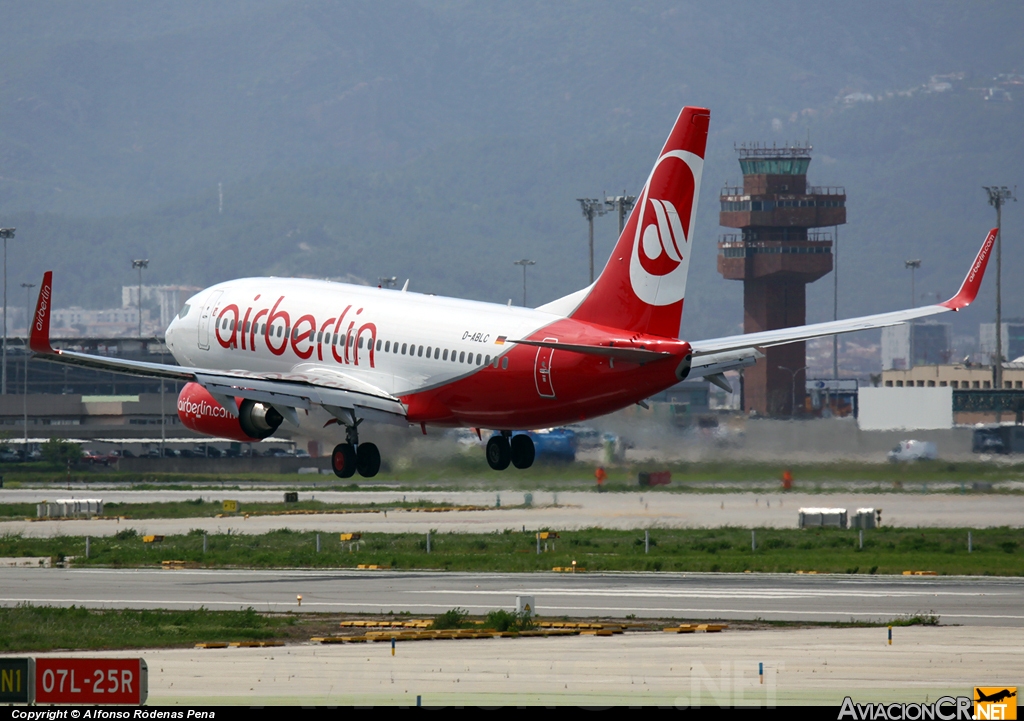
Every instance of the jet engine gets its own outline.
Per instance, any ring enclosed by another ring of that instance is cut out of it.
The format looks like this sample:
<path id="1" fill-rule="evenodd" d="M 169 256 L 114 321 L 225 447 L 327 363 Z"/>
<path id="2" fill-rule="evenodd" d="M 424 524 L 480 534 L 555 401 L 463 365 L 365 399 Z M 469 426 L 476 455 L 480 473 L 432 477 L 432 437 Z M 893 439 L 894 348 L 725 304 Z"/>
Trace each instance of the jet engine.
<path id="1" fill-rule="evenodd" d="M 183 425 L 190 429 L 206 435 L 247 442 L 263 440 L 273 434 L 282 423 L 283 417 L 278 411 L 269 405 L 246 399 L 234 399 L 237 409 L 237 417 L 232 416 L 205 388 L 194 382 L 186 384 L 179 395 L 177 405 L 179 417 Z"/>

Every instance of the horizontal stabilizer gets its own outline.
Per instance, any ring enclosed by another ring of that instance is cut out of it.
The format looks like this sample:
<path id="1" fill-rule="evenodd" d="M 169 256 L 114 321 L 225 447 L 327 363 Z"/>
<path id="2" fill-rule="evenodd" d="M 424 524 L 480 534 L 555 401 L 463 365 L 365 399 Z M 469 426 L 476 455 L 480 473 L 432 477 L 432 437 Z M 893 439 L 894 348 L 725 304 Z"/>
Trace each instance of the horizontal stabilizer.
<path id="1" fill-rule="evenodd" d="M 614 346 L 599 346 L 563 343 L 555 341 L 514 340 L 509 342 L 526 345 L 562 350 L 584 354 L 600 356 L 612 359 L 642 364 L 659 360 L 670 358 L 672 354 L 664 351 L 656 351 L 638 348 Z"/>

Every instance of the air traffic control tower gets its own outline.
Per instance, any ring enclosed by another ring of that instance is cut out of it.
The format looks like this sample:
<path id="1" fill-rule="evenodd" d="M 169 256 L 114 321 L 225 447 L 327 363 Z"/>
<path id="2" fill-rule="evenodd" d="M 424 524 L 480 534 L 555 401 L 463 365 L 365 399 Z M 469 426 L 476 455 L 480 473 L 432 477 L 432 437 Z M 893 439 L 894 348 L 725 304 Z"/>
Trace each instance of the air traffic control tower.
<path id="1" fill-rule="evenodd" d="M 743 188 L 725 186 L 721 193 L 720 225 L 739 231 L 720 236 L 718 270 L 726 278 L 744 282 L 744 333 L 748 333 L 801 325 L 806 322 L 806 286 L 833 270 L 833 233 L 813 229 L 835 227 L 846 222 L 845 189 L 840 187 L 808 187 L 806 175 L 811 158 L 811 145 L 780 146 L 756 144 L 736 146 L 743 175 Z M 743 399 L 744 410 L 777 417 L 799 415 L 804 405 L 806 353 L 803 342 L 764 349 L 766 356 L 744 372 Z"/>

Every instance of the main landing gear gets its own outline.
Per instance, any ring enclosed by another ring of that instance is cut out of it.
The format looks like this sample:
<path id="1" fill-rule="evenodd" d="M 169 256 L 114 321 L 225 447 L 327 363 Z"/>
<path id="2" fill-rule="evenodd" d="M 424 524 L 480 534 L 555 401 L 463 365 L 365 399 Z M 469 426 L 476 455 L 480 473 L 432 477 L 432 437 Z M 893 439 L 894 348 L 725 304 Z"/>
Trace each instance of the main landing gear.
<path id="1" fill-rule="evenodd" d="M 500 435 L 490 438 L 486 446 L 486 456 L 489 466 L 495 470 L 505 470 L 511 464 L 517 468 L 522 469 L 530 468 L 535 460 L 535 449 L 533 441 L 530 436 L 521 434 L 512 436 L 510 431 L 502 431 Z"/>
<path id="2" fill-rule="evenodd" d="M 380 453 L 376 445 L 372 443 L 359 443 L 357 424 L 347 426 L 347 434 L 346 443 L 338 444 L 333 450 L 331 460 L 333 472 L 340 478 L 351 478 L 357 471 L 360 476 L 368 478 L 374 477 L 379 471 L 381 463 Z"/>

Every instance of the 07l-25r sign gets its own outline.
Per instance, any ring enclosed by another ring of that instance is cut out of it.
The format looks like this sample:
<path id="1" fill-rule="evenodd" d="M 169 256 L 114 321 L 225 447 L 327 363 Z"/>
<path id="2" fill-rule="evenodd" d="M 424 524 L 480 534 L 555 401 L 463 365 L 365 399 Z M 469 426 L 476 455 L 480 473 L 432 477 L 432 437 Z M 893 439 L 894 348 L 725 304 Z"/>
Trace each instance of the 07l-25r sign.
<path id="1" fill-rule="evenodd" d="M 148 692 L 148 670 L 144 659 L 104 658 L 37 658 L 35 677 L 35 703 L 40 704 L 116 704 L 139 705 L 145 702 Z"/>

